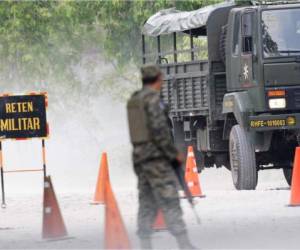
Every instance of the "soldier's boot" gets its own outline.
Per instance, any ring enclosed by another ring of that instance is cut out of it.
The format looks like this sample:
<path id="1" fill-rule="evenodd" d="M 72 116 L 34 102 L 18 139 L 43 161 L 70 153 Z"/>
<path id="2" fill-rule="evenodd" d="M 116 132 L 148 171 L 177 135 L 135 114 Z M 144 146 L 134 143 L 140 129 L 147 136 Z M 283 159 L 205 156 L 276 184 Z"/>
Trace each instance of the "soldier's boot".
<path id="1" fill-rule="evenodd" d="M 148 237 L 146 238 L 141 238 L 140 241 L 140 245 L 141 249 L 152 249 L 152 244 L 150 236 L 148 239 Z"/>
<path id="2" fill-rule="evenodd" d="M 176 237 L 177 243 L 180 249 L 186 249 L 184 250 L 191 249 L 198 249 L 194 247 L 191 243 L 187 234 L 182 234 L 177 236 Z"/>

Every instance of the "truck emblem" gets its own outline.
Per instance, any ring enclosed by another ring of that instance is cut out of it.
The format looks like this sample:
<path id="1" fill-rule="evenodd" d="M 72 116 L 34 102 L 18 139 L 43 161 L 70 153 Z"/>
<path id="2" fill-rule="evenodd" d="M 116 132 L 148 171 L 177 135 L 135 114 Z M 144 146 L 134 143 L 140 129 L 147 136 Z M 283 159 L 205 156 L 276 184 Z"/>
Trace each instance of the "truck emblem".
<path id="1" fill-rule="evenodd" d="M 249 79 L 249 71 L 248 66 L 249 65 L 245 64 L 243 70 L 244 79 L 247 80 L 245 79 Z"/>

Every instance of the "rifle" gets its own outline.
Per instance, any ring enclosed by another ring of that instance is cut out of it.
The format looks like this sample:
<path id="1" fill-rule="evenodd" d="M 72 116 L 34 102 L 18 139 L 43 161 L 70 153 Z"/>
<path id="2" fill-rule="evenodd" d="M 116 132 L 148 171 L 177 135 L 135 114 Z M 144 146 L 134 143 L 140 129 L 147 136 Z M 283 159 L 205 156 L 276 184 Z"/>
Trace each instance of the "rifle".
<path id="1" fill-rule="evenodd" d="M 190 204 L 197 222 L 199 224 L 201 224 L 201 221 L 199 216 L 196 211 L 194 201 L 193 203 L 193 198 L 189 189 L 186 183 L 184 178 L 184 174 L 183 169 L 180 163 L 176 160 L 177 161 L 172 162 L 172 164 L 175 174 L 178 179 L 180 185 L 184 192 L 187 199 Z"/>

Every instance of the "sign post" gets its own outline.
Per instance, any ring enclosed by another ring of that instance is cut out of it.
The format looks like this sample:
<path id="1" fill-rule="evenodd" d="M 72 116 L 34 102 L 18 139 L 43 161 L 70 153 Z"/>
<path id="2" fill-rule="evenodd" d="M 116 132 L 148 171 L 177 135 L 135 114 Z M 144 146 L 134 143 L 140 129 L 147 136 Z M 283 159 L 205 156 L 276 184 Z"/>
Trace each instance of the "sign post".
<path id="1" fill-rule="evenodd" d="M 42 139 L 42 148 L 43 162 L 43 169 L 44 179 L 47 175 L 46 170 L 46 152 L 45 145 L 45 141 L 46 140 Z"/>
<path id="2" fill-rule="evenodd" d="M 48 135 L 48 128 L 46 116 L 47 101 L 47 97 L 45 93 L 36 94 L 22 95 L 4 95 L 0 96 L 0 167 L 1 179 L 2 201 L 2 208 L 6 207 L 5 196 L 4 173 L 28 172 L 43 171 L 43 176 L 46 177 L 46 158 L 45 139 Z M 3 161 L 3 152 L 2 141 L 6 139 L 23 140 L 37 138 L 42 139 L 42 151 L 43 169 L 21 169 L 5 171 Z"/>
<path id="3" fill-rule="evenodd" d="M 3 209 L 4 208 L 6 207 L 5 196 L 4 181 L 4 177 L 3 164 L 2 149 L 2 143 L 0 140 L 0 161 L 1 177 L 1 183 L 2 197 L 2 201 L 1 205 Z"/>

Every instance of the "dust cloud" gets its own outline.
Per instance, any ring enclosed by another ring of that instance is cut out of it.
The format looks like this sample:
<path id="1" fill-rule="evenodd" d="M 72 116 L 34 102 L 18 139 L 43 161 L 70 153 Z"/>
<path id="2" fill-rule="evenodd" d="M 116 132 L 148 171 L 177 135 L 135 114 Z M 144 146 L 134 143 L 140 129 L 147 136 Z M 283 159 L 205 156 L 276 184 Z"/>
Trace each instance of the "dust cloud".
<path id="1" fill-rule="evenodd" d="M 79 83 L 75 85 L 55 82 L 48 83 L 46 79 L 40 83 L 2 82 L 1 87 L 1 93 L 25 93 L 35 91 L 47 91 L 49 100 L 49 107 L 47 113 L 50 130 L 50 137 L 46 140 L 47 160 L 47 171 L 52 177 L 56 190 L 60 193 L 93 193 L 99 168 L 101 153 L 105 151 L 108 153 L 112 181 L 116 189 L 135 186 L 131 164 L 131 147 L 129 142 L 125 104 L 126 98 L 138 84 L 123 79 L 116 74 L 116 69 L 99 54 L 85 55 L 79 63 L 72 67 Z M 5 170 L 42 168 L 41 140 L 35 139 L 26 141 L 3 141 L 4 159 Z M 5 183 L 7 194 L 14 193 L 42 193 L 42 173 L 35 173 L 17 173 L 5 175 Z M 132 74 L 134 77 L 137 73 L 133 67 Z M 114 75 L 113 82 L 106 82 Z"/>

